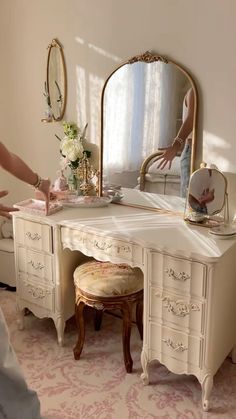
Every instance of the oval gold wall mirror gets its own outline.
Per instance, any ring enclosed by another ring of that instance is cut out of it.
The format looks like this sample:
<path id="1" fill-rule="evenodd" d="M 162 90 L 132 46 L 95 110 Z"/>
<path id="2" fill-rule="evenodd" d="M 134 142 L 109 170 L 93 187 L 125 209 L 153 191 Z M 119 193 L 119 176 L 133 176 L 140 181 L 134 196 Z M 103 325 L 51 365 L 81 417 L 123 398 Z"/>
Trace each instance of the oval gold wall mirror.
<path id="1" fill-rule="evenodd" d="M 183 194 L 181 194 L 181 167 L 185 165 L 188 181 L 191 173 L 194 169 L 195 157 L 197 110 L 197 91 L 192 77 L 182 66 L 167 58 L 147 51 L 145 54 L 133 57 L 122 64 L 111 73 L 105 82 L 102 93 L 101 150 L 101 158 L 100 165 L 102 180 L 101 190 L 112 188 L 119 190 L 121 198 L 120 203 L 144 208 L 155 209 L 163 206 L 163 202 L 167 202 L 168 209 L 178 210 L 178 205 L 181 201 L 181 208 L 184 208 L 182 197 L 186 196 L 187 183 Z M 180 139 L 180 130 L 186 117 L 186 113 L 188 105 L 187 98 L 191 94 L 191 119 L 186 137 L 182 131 Z M 175 141 L 178 151 L 172 162 L 171 166 L 163 160 L 163 156 Z"/>
<path id="2" fill-rule="evenodd" d="M 45 91 L 46 89 L 45 96 L 47 96 L 47 102 L 50 107 L 52 119 L 56 121 L 60 121 L 64 115 L 66 103 L 67 88 L 66 83 L 66 72 L 65 61 L 63 52 L 62 47 L 58 40 L 54 39 L 48 46 L 47 69 L 46 82 Z"/>

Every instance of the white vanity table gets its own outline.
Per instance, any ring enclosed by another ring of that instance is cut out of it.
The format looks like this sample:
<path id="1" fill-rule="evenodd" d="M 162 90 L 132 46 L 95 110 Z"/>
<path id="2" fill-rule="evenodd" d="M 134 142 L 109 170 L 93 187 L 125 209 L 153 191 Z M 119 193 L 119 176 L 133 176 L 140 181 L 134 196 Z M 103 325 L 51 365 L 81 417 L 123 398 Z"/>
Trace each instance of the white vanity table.
<path id="1" fill-rule="evenodd" d="M 57 331 L 59 345 L 63 343 L 63 338 L 65 323 L 74 313 L 74 301 L 73 270 L 85 256 L 91 256 L 101 261 L 124 262 L 140 268 L 144 275 L 144 339 L 141 359 L 143 369 L 142 380 L 148 384 L 148 367 L 150 362 L 157 359 L 175 373 L 194 374 L 202 385 L 203 410 L 208 410 L 214 375 L 228 354 L 232 351 L 232 360 L 236 360 L 235 346 L 236 338 L 236 277 L 236 239 L 216 240 L 208 234 L 208 229 L 187 225 L 180 216 L 111 204 L 104 208 L 67 209 L 50 216 L 37 216 L 21 211 L 13 213 L 17 280 L 17 305 L 20 316 L 20 326 L 23 327 L 23 310 L 27 307 L 38 317 L 48 317 L 53 318 Z"/>

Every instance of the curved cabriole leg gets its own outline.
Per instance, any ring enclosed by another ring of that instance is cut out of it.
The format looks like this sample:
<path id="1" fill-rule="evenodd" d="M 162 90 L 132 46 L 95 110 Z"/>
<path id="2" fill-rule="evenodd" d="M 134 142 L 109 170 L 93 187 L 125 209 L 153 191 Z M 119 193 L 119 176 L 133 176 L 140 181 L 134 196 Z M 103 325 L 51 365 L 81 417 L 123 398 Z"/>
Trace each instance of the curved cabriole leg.
<path id="1" fill-rule="evenodd" d="M 75 313 L 76 322 L 77 326 L 79 335 L 78 336 L 78 340 L 75 347 L 74 348 L 73 353 L 74 351 L 74 358 L 75 360 L 79 360 L 83 348 L 85 337 L 85 328 L 83 312 L 84 311 L 85 303 L 82 301 L 80 301 L 76 304 Z"/>
<path id="2" fill-rule="evenodd" d="M 126 303 L 128 302 L 123 302 L 121 310 L 122 310 L 123 316 L 123 330 L 122 334 L 123 346 L 123 350 L 124 360 L 125 366 L 127 373 L 131 373 L 132 371 L 133 362 L 131 357 L 130 350 L 130 338 L 131 334 L 132 318 L 132 304 Z"/>
<path id="3" fill-rule="evenodd" d="M 208 411 L 209 409 L 209 400 L 213 385 L 213 376 L 211 375 L 207 375 L 204 379 L 202 385 L 202 407 L 204 411 Z"/>
<path id="4" fill-rule="evenodd" d="M 59 317 L 57 317 L 54 321 L 55 326 L 57 331 L 57 335 L 58 341 L 59 346 L 63 346 L 64 340 L 64 339 L 65 321 L 63 320 L 61 316 Z"/>
<path id="5" fill-rule="evenodd" d="M 94 327 L 95 331 L 99 331 L 100 330 L 103 316 L 103 312 L 104 311 L 100 310 L 95 309 L 95 310 Z"/>
<path id="6" fill-rule="evenodd" d="M 144 385 L 148 385 L 149 384 L 149 380 L 148 363 L 148 359 L 147 354 L 144 348 L 141 353 L 141 363 L 143 371 L 142 375 L 141 373 L 141 378 Z"/>
<path id="7" fill-rule="evenodd" d="M 136 305 L 136 319 L 137 327 L 139 331 L 141 341 L 142 339 L 143 341 L 143 303 L 142 301 L 138 301 Z"/>
<path id="8" fill-rule="evenodd" d="M 233 364 L 235 364 L 236 362 L 236 346 L 234 347 L 233 348 L 231 352 L 231 359 Z"/>
<path id="9" fill-rule="evenodd" d="M 17 314 L 17 325 L 19 330 L 23 330 L 24 328 L 24 317 L 25 309 L 21 309 L 18 304 L 17 302 L 16 306 Z"/>

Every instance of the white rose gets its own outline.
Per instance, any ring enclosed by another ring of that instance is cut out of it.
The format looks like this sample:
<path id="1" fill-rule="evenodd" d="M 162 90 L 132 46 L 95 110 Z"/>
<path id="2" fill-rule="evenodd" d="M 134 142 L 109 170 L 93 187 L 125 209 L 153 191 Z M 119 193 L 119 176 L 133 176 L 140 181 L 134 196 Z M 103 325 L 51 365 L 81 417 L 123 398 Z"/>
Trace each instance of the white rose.
<path id="1" fill-rule="evenodd" d="M 62 153 L 67 159 L 71 161 L 76 161 L 79 157 L 79 159 L 83 157 L 83 151 L 84 151 L 82 143 L 76 139 L 64 138 L 61 143 L 61 149 Z"/>

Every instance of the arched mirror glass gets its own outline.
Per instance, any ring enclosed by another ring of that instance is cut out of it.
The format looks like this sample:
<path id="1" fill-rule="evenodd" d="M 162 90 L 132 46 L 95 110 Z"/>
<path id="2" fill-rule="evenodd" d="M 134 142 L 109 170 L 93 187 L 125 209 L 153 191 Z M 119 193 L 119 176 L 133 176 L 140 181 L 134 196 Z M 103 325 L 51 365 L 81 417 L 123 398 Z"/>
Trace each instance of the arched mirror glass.
<path id="1" fill-rule="evenodd" d="M 121 197 L 120 203 L 154 209 L 162 207 L 164 202 L 171 207 L 173 202 L 176 210 L 176 203 L 180 203 L 183 209 L 183 200 L 179 198 L 186 196 L 187 185 L 181 194 L 181 166 L 185 165 L 185 170 L 188 181 L 194 166 L 196 135 L 197 93 L 193 79 L 180 65 L 161 56 L 148 52 L 132 58 L 117 68 L 108 78 L 105 83 L 102 94 L 102 115 L 101 170 L 103 182 L 103 191 L 114 189 L 117 191 L 116 197 Z M 165 153 L 175 140 L 176 154 L 170 167 L 169 160 L 165 165 Z M 181 130 L 184 121 L 186 122 L 191 101 L 191 117 L 188 122 L 188 126 L 185 131 Z"/>
<path id="2" fill-rule="evenodd" d="M 62 47 L 59 42 L 54 38 L 51 43 L 48 47 L 47 70 L 46 92 L 47 98 L 47 102 L 51 109 L 51 115 L 53 120 L 58 121 L 62 119 L 65 111 L 66 101 L 66 72 L 64 56 L 63 52 Z"/>

